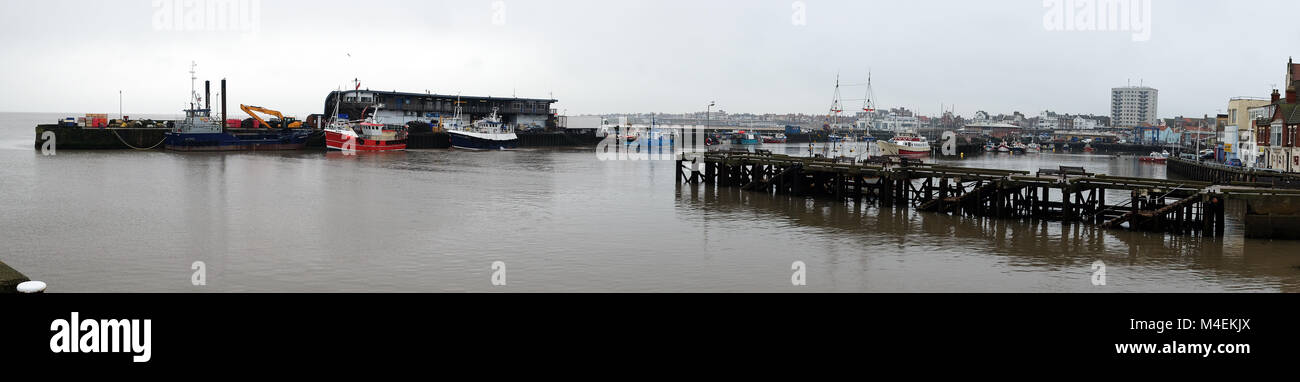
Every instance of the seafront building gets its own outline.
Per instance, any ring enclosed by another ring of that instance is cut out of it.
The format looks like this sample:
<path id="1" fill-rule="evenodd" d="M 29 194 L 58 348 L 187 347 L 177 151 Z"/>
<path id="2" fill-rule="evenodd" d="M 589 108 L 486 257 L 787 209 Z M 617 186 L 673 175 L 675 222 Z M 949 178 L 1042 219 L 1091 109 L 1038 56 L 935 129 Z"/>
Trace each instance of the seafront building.
<path id="1" fill-rule="evenodd" d="M 1156 125 L 1158 121 L 1158 90 L 1150 87 L 1140 86 L 1127 86 L 1112 89 L 1111 106 L 1111 119 L 1114 127 L 1131 128 L 1143 125 Z"/>
<path id="2" fill-rule="evenodd" d="M 1258 144 L 1255 138 L 1254 118 L 1252 116 L 1250 110 L 1260 108 L 1271 104 L 1271 100 L 1259 98 L 1239 97 L 1229 100 L 1227 117 L 1222 129 L 1216 132 L 1224 150 L 1225 158 L 1229 160 L 1234 159 L 1240 160 L 1243 166 L 1254 167 L 1258 153 Z"/>
<path id="3" fill-rule="evenodd" d="M 1300 171 L 1300 150 L 1297 150 L 1297 142 L 1296 131 L 1300 124 L 1300 108 L 1296 108 L 1300 101 L 1300 96 L 1297 92 L 1300 85 L 1296 82 L 1300 77 L 1300 66 L 1289 60 L 1286 69 L 1286 86 L 1285 99 L 1276 89 L 1271 97 L 1272 114 L 1267 117 L 1256 120 L 1255 125 L 1256 135 L 1260 137 L 1259 148 L 1260 156 L 1259 160 L 1266 168 L 1288 172 L 1295 172 Z"/>

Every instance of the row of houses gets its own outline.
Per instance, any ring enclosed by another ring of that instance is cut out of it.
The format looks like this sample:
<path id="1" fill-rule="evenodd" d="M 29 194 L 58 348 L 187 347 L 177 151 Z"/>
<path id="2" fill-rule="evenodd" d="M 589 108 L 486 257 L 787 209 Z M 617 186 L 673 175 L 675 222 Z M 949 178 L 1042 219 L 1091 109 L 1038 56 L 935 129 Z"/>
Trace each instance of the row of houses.
<path id="1" fill-rule="evenodd" d="M 1237 129 L 1237 141 L 1242 143 L 1244 149 L 1247 144 L 1255 150 L 1241 153 L 1251 155 L 1248 165 L 1289 172 L 1300 172 L 1300 137 L 1297 137 L 1297 128 L 1300 124 L 1300 88 L 1300 66 L 1289 59 L 1286 68 L 1285 97 L 1275 88 L 1267 104 L 1246 108 L 1246 118 L 1253 118 L 1246 129 Z"/>

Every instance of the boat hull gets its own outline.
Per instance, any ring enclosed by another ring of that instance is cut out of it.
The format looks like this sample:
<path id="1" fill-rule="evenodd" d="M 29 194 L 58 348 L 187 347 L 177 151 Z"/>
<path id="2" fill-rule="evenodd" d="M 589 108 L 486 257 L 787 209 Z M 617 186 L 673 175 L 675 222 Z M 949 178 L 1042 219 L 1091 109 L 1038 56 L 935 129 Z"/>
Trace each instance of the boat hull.
<path id="1" fill-rule="evenodd" d="M 499 150 L 516 148 L 518 144 L 518 138 L 514 133 L 502 134 L 478 133 L 459 131 L 449 131 L 450 141 L 451 145 L 456 148 L 476 150 Z"/>
<path id="2" fill-rule="evenodd" d="M 406 140 L 378 140 L 359 138 L 353 138 L 356 140 L 350 146 L 348 143 L 349 137 L 334 131 L 326 131 L 326 147 L 331 150 L 344 151 L 346 147 L 354 151 L 363 152 L 374 152 L 401 151 L 406 149 L 407 145 Z"/>
<path id="3" fill-rule="evenodd" d="M 877 141 L 878 145 L 881 149 L 883 155 L 893 155 L 916 158 L 927 157 L 931 155 L 930 150 L 914 148 L 896 144 L 892 142 L 884 141 Z"/>
<path id="4" fill-rule="evenodd" d="M 257 134 L 207 133 L 191 133 L 169 132 L 165 134 L 164 146 L 167 150 L 187 152 L 251 151 L 266 151 L 299 150 L 305 148 L 308 134 L 304 132 L 288 131 L 284 132 L 272 132 Z"/>

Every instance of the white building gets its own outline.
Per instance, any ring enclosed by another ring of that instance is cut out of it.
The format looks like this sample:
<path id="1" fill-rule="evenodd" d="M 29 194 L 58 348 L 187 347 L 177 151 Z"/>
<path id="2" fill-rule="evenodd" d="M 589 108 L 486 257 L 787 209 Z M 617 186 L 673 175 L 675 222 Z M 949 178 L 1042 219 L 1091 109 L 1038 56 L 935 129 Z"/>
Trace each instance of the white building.
<path id="1" fill-rule="evenodd" d="M 1081 116 L 1075 116 L 1073 120 L 1073 128 L 1077 130 L 1093 130 L 1105 127 L 1096 119 L 1089 118 L 1085 118 Z"/>
<path id="2" fill-rule="evenodd" d="M 1057 115 L 1048 111 L 1042 111 L 1039 116 L 1035 128 L 1042 130 L 1054 130 L 1059 128 L 1058 119 Z"/>
<path id="3" fill-rule="evenodd" d="M 1260 138 L 1272 138 L 1270 137 L 1261 137 L 1259 128 L 1255 125 L 1255 121 L 1264 120 L 1268 120 L 1273 117 L 1276 106 L 1271 104 L 1259 107 L 1253 107 L 1248 109 L 1248 115 L 1251 120 L 1250 124 L 1251 128 L 1247 131 L 1243 132 L 1241 137 L 1242 145 L 1240 155 L 1243 163 L 1248 167 L 1267 167 L 1267 159 L 1264 154 L 1264 150 L 1259 146 Z M 1265 126 L 1271 126 L 1271 123 L 1265 122 Z"/>
<path id="4" fill-rule="evenodd" d="M 1134 127 L 1144 124 L 1154 125 L 1158 124 L 1158 90 L 1153 88 L 1140 86 L 1126 86 L 1112 89 L 1112 108 L 1111 113 L 1113 127 Z"/>
<path id="5" fill-rule="evenodd" d="M 881 130 L 897 132 L 915 131 L 921 127 L 920 118 L 913 116 L 900 116 L 896 114 L 885 112 L 879 112 L 870 119 L 859 119 L 857 127 L 861 129 Z"/>

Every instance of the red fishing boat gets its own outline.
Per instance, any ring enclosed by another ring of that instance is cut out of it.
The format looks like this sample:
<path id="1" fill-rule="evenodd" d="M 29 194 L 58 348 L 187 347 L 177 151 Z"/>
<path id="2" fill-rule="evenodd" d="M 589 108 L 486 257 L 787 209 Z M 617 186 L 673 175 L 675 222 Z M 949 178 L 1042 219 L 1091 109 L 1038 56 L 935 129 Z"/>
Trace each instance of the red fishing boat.
<path id="1" fill-rule="evenodd" d="M 389 127 L 377 122 L 372 112 L 368 117 L 366 112 L 372 107 L 363 108 L 361 120 L 352 121 L 338 116 L 338 107 L 336 106 L 334 119 L 325 129 L 326 147 L 331 150 L 338 150 L 346 152 L 355 152 L 359 151 L 370 152 L 400 151 L 406 149 L 407 143 L 407 132 L 405 127 Z"/>

